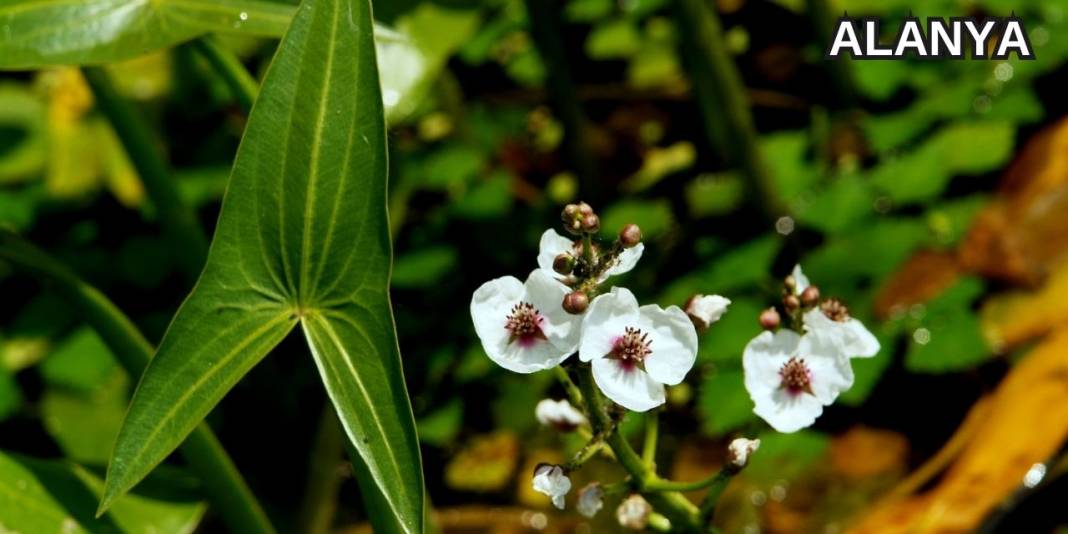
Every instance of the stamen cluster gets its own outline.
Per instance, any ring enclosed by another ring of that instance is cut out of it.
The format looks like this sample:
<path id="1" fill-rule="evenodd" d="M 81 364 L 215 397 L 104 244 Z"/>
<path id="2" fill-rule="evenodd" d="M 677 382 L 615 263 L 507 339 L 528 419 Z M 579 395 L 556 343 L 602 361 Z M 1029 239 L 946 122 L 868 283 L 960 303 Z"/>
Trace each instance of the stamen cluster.
<path id="1" fill-rule="evenodd" d="M 812 375 L 803 358 L 791 357 L 780 369 L 779 373 L 782 380 L 781 387 L 794 396 L 804 393 L 812 394 L 812 390 L 811 385 Z"/>
<path id="2" fill-rule="evenodd" d="M 642 363 L 652 352 L 651 346 L 652 342 L 647 333 L 643 333 L 640 329 L 626 326 L 624 335 L 618 338 L 614 344 L 611 356 L 623 362 L 636 365 Z"/>
<path id="3" fill-rule="evenodd" d="M 524 302 L 520 302 L 513 307 L 510 314 L 506 318 L 506 323 L 505 328 L 510 331 L 513 339 L 525 340 L 536 337 L 542 336 L 541 325 L 542 318 L 537 309 L 530 303 Z"/>
<path id="4" fill-rule="evenodd" d="M 840 323 L 848 322 L 851 318 L 847 306 L 845 305 L 839 300 L 835 298 L 832 298 L 825 300 L 819 305 L 820 309 L 827 318 Z"/>

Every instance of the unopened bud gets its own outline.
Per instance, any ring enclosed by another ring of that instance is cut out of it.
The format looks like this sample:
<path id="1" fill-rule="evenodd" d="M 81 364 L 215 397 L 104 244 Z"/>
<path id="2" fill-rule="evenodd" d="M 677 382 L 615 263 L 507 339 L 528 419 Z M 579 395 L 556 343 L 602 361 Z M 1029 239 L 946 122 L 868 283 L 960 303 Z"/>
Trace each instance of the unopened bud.
<path id="1" fill-rule="evenodd" d="M 623 501 L 617 509 L 616 514 L 617 520 L 622 527 L 634 530 L 644 530 L 648 524 L 649 516 L 653 511 L 651 505 L 639 494 L 633 494 Z"/>
<path id="2" fill-rule="evenodd" d="M 818 287 L 814 286 L 810 286 L 801 291 L 800 300 L 802 305 L 807 308 L 814 306 L 819 303 L 820 295 Z"/>
<path id="3" fill-rule="evenodd" d="M 635 224 L 631 223 L 624 226 L 619 233 L 619 240 L 624 248 L 632 248 L 641 242 L 642 236 L 640 228 Z"/>
<path id="4" fill-rule="evenodd" d="M 579 209 L 578 205 L 574 204 L 567 204 L 563 209 L 561 213 L 561 218 L 563 222 L 567 225 L 574 220 L 579 217 Z"/>
<path id="5" fill-rule="evenodd" d="M 580 314 L 586 311 L 589 304 L 588 296 L 583 291 L 574 291 L 565 295 L 562 304 L 563 309 L 569 313 L 574 314 Z"/>
<path id="6" fill-rule="evenodd" d="M 752 440 L 744 438 L 739 438 L 734 440 L 729 444 L 727 458 L 730 467 L 737 470 L 744 468 L 748 462 L 749 456 L 759 448 L 760 444 L 760 439 Z"/>
<path id="7" fill-rule="evenodd" d="M 579 202 L 576 206 L 578 213 L 584 217 L 590 215 L 594 214 L 594 210 L 588 203 L 584 202 Z"/>
<path id="8" fill-rule="evenodd" d="M 581 224 L 582 231 L 588 233 L 597 233 L 600 229 L 600 222 L 599 217 L 595 214 L 584 215 L 582 219 Z"/>
<path id="9" fill-rule="evenodd" d="M 575 259 L 571 254 L 563 253 L 555 256 L 553 263 L 553 270 L 558 274 L 566 276 L 571 274 L 575 266 Z"/>
<path id="10" fill-rule="evenodd" d="M 795 311 L 799 308 L 801 304 L 799 298 L 792 294 L 787 294 L 783 299 L 783 305 L 785 309 L 789 314 Z"/>
<path id="11" fill-rule="evenodd" d="M 687 302 L 685 306 L 685 311 L 693 324 L 699 331 L 703 331 L 708 328 L 711 324 L 719 320 L 726 311 L 728 306 L 731 302 L 730 300 L 718 295 L 713 295 L 707 296 L 698 294 L 691 297 Z"/>
<path id="12" fill-rule="evenodd" d="M 788 293 L 792 294 L 796 293 L 796 289 L 797 285 L 796 279 L 793 275 L 789 275 L 784 278 L 783 283 L 784 287 Z"/>
<path id="13" fill-rule="evenodd" d="M 763 311 L 759 316 L 759 322 L 761 327 L 765 330 L 775 330 L 781 325 L 781 317 L 777 310 L 773 306 Z"/>

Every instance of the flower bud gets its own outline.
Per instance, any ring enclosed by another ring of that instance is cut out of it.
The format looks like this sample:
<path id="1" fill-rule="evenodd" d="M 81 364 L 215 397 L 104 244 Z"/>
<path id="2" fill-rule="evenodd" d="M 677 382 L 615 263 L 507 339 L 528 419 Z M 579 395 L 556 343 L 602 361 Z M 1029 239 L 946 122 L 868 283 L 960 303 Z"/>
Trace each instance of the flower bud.
<path id="1" fill-rule="evenodd" d="M 603 506 L 604 491 L 598 482 L 592 482 L 581 489 L 578 498 L 577 509 L 579 513 L 588 518 L 593 518 Z"/>
<path id="2" fill-rule="evenodd" d="M 744 438 L 739 438 L 734 440 L 729 444 L 728 449 L 727 460 L 730 467 L 739 471 L 747 465 L 749 456 L 759 448 L 760 444 L 760 439 L 752 440 Z"/>
<path id="3" fill-rule="evenodd" d="M 783 284 L 788 294 L 796 294 L 797 283 L 796 279 L 793 275 L 789 275 L 784 278 Z"/>
<path id="4" fill-rule="evenodd" d="M 551 426 L 562 432 L 571 432 L 587 422 L 586 417 L 566 400 L 561 400 L 543 399 L 536 405 L 535 412 L 536 419 L 543 425 L 547 426 Z"/>
<path id="5" fill-rule="evenodd" d="M 773 306 L 760 313 L 759 317 L 759 322 L 762 329 L 771 331 L 775 330 L 781 325 L 781 318 L 779 313 Z"/>
<path id="6" fill-rule="evenodd" d="M 580 202 L 575 206 L 579 214 L 584 217 L 590 215 L 594 214 L 593 208 L 589 204 L 585 202 Z"/>
<path id="7" fill-rule="evenodd" d="M 798 297 L 792 294 L 790 294 L 783 297 L 783 305 L 785 309 L 788 313 L 792 313 L 800 307 L 801 303 Z"/>
<path id="8" fill-rule="evenodd" d="M 644 530 L 648 524 L 649 515 L 652 513 L 652 506 L 639 494 L 633 494 L 622 502 L 617 509 L 616 514 L 618 523 L 625 528 L 636 530 Z"/>
<path id="9" fill-rule="evenodd" d="M 635 224 L 631 223 L 624 226 L 619 233 L 619 240 L 624 248 L 632 248 L 641 242 L 642 236 L 640 228 Z"/>
<path id="10" fill-rule="evenodd" d="M 579 209 L 578 205 L 574 204 L 567 204 L 563 209 L 561 213 L 561 219 L 566 225 L 578 218 L 579 214 Z"/>
<path id="11" fill-rule="evenodd" d="M 591 213 L 583 217 L 581 221 L 581 227 L 583 232 L 590 233 L 597 233 L 600 229 L 600 221 L 597 215 Z"/>
<path id="12" fill-rule="evenodd" d="M 571 481 L 561 466 L 543 463 L 538 465 L 535 470 L 532 482 L 533 489 L 550 497 L 554 506 L 559 509 L 564 509 L 565 505 L 565 497 L 571 488 Z"/>
<path id="13" fill-rule="evenodd" d="M 685 311 L 697 329 L 701 331 L 705 330 L 713 323 L 719 320 L 726 311 L 728 306 L 731 302 L 730 300 L 718 295 L 712 295 L 708 296 L 698 294 L 691 297 L 687 302 L 685 307 Z"/>
<path id="14" fill-rule="evenodd" d="M 820 294 L 818 287 L 814 286 L 810 286 L 801 291 L 800 300 L 802 305 L 807 308 L 815 306 L 819 302 Z"/>
<path id="15" fill-rule="evenodd" d="M 572 255 L 565 253 L 555 256 L 553 263 L 553 270 L 558 274 L 566 276 L 571 274 L 575 266 L 575 259 Z"/>
<path id="16" fill-rule="evenodd" d="M 563 309 L 569 313 L 574 314 L 580 314 L 586 311 L 589 304 L 588 296 L 584 292 L 578 291 L 574 291 L 565 295 L 562 305 Z"/>

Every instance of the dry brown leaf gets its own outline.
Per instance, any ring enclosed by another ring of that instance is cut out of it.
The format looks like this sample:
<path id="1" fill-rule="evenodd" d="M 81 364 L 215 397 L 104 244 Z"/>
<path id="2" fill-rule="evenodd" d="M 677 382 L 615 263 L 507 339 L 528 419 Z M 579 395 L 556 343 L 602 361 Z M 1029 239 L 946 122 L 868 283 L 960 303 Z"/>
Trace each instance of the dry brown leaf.
<path id="1" fill-rule="evenodd" d="M 874 304 L 874 312 L 879 319 L 886 319 L 894 315 L 896 310 L 905 309 L 914 304 L 923 303 L 940 294 L 954 284 L 961 276 L 961 268 L 954 253 L 949 252 L 924 250 L 917 253 L 903 264 L 879 291 Z"/>
<path id="2" fill-rule="evenodd" d="M 1047 338 L 1011 370 L 996 390 L 988 406 L 972 408 L 988 411 L 975 430 L 975 438 L 963 448 L 959 456 L 936 487 L 926 493 L 901 499 L 891 496 L 860 521 L 851 531 L 859 533 L 933 533 L 973 531 L 990 512 L 1019 486 L 1029 469 L 1053 455 L 1068 435 L 1068 329 L 1061 329 Z"/>
<path id="3" fill-rule="evenodd" d="M 904 471 L 908 452 L 908 440 L 899 433 L 860 426 L 855 426 L 845 433 L 834 438 L 830 447 L 831 464 L 834 471 L 848 478 L 860 479 L 883 474 Z"/>
<path id="4" fill-rule="evenodd" d="M 519 446 L 517 437 L 512 432 L 498 432 L 493 434 L 476 437 L 450 461 L 445 470 L 445 481 L 450 488 L 468 491 L 488 492 L 503 489 L 510 481 L 518 464 Z"/>
<path id="5" fill-rule="evenodd" d="M 988 300 L 981 309 L 980 316 L 983 334 L 992 347 L 999 348 L 1017 345 L 1028 340 L 1042 335 L 1056 328 L 1068 324 L 1068 262 L 1064 262 L 1047 280 L 1039 291 L 1014 291 L 996 296 Z"/>

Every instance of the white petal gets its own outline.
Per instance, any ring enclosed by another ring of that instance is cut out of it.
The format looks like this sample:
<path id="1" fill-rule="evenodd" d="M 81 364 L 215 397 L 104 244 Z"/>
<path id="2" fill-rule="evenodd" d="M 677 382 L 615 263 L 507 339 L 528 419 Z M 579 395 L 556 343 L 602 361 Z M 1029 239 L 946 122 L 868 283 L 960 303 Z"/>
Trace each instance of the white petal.
<path id="1" fill-rule="evenodd" d="M 664 384 L 673 385 L 680 383 L 695 363 L 698 347 L 698 338 L 693 324 L 684 312 L 675 305 L 664 310 L 654 304 L 640 307 L 639 328 L 648 333 L 652 342 L 650 346 L 652 353 L 644 360 L 645 369 L 652 378 Z"/>
<path id="2" fill-rule="evenodd" d="M 644 244 L 640 243 L 633 247 L 625 249 L 621 252 L 615 264 L 611 267 L 607 269 L 602 278 L 622 274 L 628 272 L 634 268 L 642 256 L 644 249 Z"/>
<path id="3" fill-rule="evenodd" d="M 587 361 L 602 358 L 612 350 L 616 338 L 623 335 L 625 327 L 638 327 L 639 309 L 637 300 L 631 292 L 624 288 L 614 287 L 610 293 L 596 297 L 585 314 L 582 323 L 582 333 L 579 354 L 581 361 Z"/>
<path id="4" fill-rule="evenodd" d="M 881 347 L 877 338 L 857 319 L 852 318 L 842 325 L 850 334 L 847 336 L 848 342 L 844 348 L 850 356 L 866 358 L 875 356 L 879 351 Z"/>
<path id="5" fill-rule="evenodd" d="M 871 357 L 876 355 L 880 349 L 880 344 L 873 334 L 858 320 L 852 318 L 842 324 L 829 318 L 818 308 L 814 308 L 803 315 L 805 330 L 811 332 L 818 331 L 834 340 L 839 345 L 843 356 L 848 357 Z"/>
<path id="6" fill-rule="evenodd" d="M 768 423 L 776 430 L 783 433 L 790 433 L 807 427 L 813 424 L 823 411 L 823 404 L 815 396 L 806 394 L 792 395 L 783 389 L 778 389 L 774 393 L 770 401 L 756 406 L 754 412 Z"/>
<path id="7" fill-rule="evenodd" d="M 782 378 L 779 371 L 789 358 L 797 354 L 800 338 L 795 332 L 784 329 L 774 333 L 765 330 L 748 343 L 743 352 L 743 362 L 745 386 L 758 410 L 775 402 L 775 395 L 780 389 Z"/>
<path id="8" fill-rule="evenodd" d="M 735 467 L 742 468 L 747 465 L 749 456 L 755 452 L 759 447 L 761 442 L 760 439 L 751 440 L 746 438 L 736 438 L 728 445 L 728 461 Z"/>
<path id="9" fill-rule="evenodd" d="M 533 271 L 529 276 L 525 284 L 526 297 L 535 307 L 544 319 L 542 323 L 542 330 L 549 342 L 568 356 L 577 350 L 581 334 L 581 328 L 582 316 L 567 313 L 562 307 L 564 296 L 571 291 L 563 284 L 555 280 L 543 270 L 538 269 Z"/>
<path id="10" fill-rule="evenodd" d="M 832 404 L 839 394 L 852 386 L 854 379 L 854 375 L 848 360 L 841 357 L 840 349 L 835 340 L 825 335 L 820 331 L 808 333 L 802 337 L 798 350 L 812 374 L 811 388 L 816 398 L 825 405 Z"/>
<path id="11" fill-rule="evenodd" d="M 550 496 L 553 503 L 558 509 L 564 509 L 565 505 L 565 497 L 571 488 L 571 482 L 560 466 L 543 464 L 536 469 L 532 481 L 532 485 L 533 489 L 546 495 Z"/>
<path id="12" fill-rule="evenodd" d="M 553 270 L 553 264 L 556 257 L 560 254 L 571 251 L 573 247 L 573 241 L 550 228 L 543 233 L 540 239 L 537 261 L 540 268 L 555 278 L 560 279 L 565 278 Z"/>
<path id="13" fill-rule="evenodd" d="M 665 403 L 664 386 L 650 377 L 646 372 L 636 367 L 626 368 L 617 360 L 601 358 L 592 361 L 592 369 L 595 382 L 601 390 L 609 399 L 626 408 L 638 412 L 643 412 Z"/>
<path id="14" fill-rule="evenodd" d="M 579 513 L 588 518 L 594 517 L 603 506 L 604 491 L 599 483 L 593 482 L 584 487 L 579 493 L 577 505 L 576 507 Z"/>
<path id="15" fill-rule="evenodd" d="M 566 399 L 557 400 L 549 399 L 543 399 L 537 405 L 535 411 L 536 418 L 542 425 L 551 425 L 567 427 L 576 427 L 585 423 L 586 419 L 582 413 L 570 405 Z"/>
<path id="16" fill-rule="evenodd" d="M 795 281 L 795 293 L 799 296 L 805 289 L 811 285 L 809 280 L 802 270 L 800 264 L 796 264 L 791 274 Z"/>
<path id="17" fill-rule="evenodd" d="M 516 278 L 509 276 L 492 280 L 482 285 L 474 292 L 470 307 L 474 327 L 486 353 L 493 361 L 506 368 L 518 372 L 532 372 L 533 369 L 528 370 L 522 365 L 516 365 L 514 351 L 510 351 L 510 333 L 505 327 L 507 317 L 513 306 L 519 303 L 524 294 L 523 284 Z"/>

